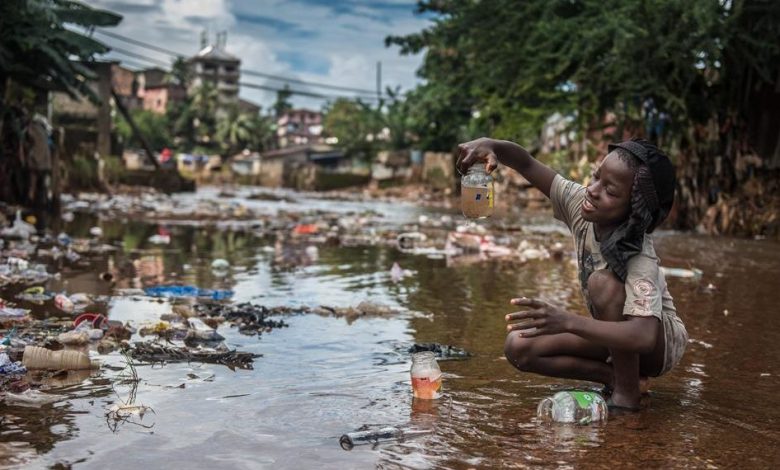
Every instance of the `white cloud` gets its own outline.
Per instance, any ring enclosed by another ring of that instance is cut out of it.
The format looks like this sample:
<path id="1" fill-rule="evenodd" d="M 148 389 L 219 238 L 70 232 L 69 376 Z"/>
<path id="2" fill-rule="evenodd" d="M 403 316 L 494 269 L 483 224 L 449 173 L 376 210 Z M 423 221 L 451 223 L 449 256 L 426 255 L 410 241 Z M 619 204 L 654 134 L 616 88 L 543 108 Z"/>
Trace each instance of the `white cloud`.
<path id="1" fill-rule="evenodd" d="M 419 31 L 427 25 L 427 20 L 413 15 L 413 4 L 406 1 L 396 3 L 408 4 L 408 9 L 377 10 L 377 5 L 370 1 L 334 3 L 321 1 L 175 0 L 92 0 L 92 5 L 122 13 L 125 19 L 113 32 L 188 55 L 194 54 L 199 48 L 201 31 L 207 27 L 213 37 L 217 31 L 228 30 L 227 50 L 242 59 L 242 69 L 289 77 L 305 81 L 372 90 L 376 88 L 376 62 L 382 61 L 382 85 L 410 90 L 418 82 L 415 73 L 421 62 L 420 56 L 400 57 L 397 47 L 385 48 L 383 39 L 388 35 L 401 35 Z M 167 55 L 110 38 L 97 36 L 109 44 L 169 63 L 171 59 Z M 275 93 L 242 87 L 241 96 L 268 108 L 275 101 Z M 344 92 L 290 82 L 291 88 L 326 95 L 349 94 Z M 284 82 L 258 77 L 243 75 L 241 81 L 281 88 Z M 293 96 L 295 106 L 318 108 L 325 103 L 321 99 Z M 142 60 L 129 58 L 128 63 L 139 65 L 152 65 Z M 128 59 L 124 54 L 113 54 L 115 58 Z"/>

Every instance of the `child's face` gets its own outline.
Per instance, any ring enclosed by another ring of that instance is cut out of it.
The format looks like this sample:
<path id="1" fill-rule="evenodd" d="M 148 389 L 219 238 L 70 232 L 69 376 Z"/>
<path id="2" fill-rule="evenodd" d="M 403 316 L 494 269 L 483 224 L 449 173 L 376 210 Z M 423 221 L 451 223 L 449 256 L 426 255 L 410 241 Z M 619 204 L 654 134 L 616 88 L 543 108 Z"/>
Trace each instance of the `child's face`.
<path id="1" fill-rule="evenodd" d="M 613 228 L 621 224 L 629 216 L 631 192 L 635 172 L 613 152 L 608 154 L 593 174 L 592 181 L 586 189 L 586 196 L 581 207 L 581 213 L 584 220 L 595 223 L 603 228 Z"/>

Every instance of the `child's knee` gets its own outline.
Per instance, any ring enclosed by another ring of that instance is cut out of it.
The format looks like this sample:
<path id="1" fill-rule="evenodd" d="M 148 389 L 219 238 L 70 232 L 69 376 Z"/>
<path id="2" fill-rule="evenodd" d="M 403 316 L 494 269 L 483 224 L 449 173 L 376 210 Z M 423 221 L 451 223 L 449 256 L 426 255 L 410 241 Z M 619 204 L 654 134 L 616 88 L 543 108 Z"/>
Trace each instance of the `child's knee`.
<path id="1" fill-rule="evenodd" d="M 519 369 L 525 371 L 529 371 L 532 366 L 534 358 L 532 343 L 532 339 L 522 337 L 519 332 L 513 331 L 508 334 L 505 341 L 505 355 L 509 362 Z"/>
<path id="2" fill-rule="evenodd" d="M 622 312 L 626 297 L 625 290 L 625 285 L 609 270 L 604 269 L 593 272 L 588 279 L 588 293 L 593 307 L 595 307 L 597 316 L 601 319 L 615 321 L 622 320 Z"/>

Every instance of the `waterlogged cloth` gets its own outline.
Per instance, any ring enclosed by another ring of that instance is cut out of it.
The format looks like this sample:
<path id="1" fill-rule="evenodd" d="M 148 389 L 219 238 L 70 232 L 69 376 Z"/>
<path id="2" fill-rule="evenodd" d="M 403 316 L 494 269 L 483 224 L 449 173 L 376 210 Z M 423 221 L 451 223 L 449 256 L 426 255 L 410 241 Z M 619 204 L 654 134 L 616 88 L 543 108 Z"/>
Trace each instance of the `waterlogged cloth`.
<path id="1" fill-rule="evenodd" d="M 662 374 L 667 372 L 680 361 L 688 341 L 687 331 L 677 314 L 656 254 L 651 235 L 645 235 L 641 253 L 631 258 L 628 263 L 628 273 L 625 284 L 626 300 L 623 311 L 624 315 L 647 317 L 654 316 L 660 320 L 664 328 L 665 348 L 665 359 Z M 562 221 L 567 225 L 574 236 L 578 261 L 579 282 L 587 305 L 591 314 L 593 310 L 587 286 L 588 277 L 594 272 L 609 267 L 600 252 L 600 243 L 596 240 L 593 224 L 584 220 L 581 214 L 581 208 L 585 195 L 585 187 L 577 183 L 556 175 L 551 188 L 550 196 L 553 206 L 555 218 Z"/>

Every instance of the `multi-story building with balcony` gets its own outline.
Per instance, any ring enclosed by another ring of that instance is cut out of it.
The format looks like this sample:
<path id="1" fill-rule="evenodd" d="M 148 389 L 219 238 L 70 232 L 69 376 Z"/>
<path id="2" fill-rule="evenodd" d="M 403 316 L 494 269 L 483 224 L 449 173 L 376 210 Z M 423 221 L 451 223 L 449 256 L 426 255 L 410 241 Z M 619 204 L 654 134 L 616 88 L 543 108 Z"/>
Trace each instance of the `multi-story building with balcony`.
<path id="1" fill-rule="evenodd" d="M 320 112 L 303 109 L 293 109 L 285 112 L 277 118 L 277 141 L 280 148 L 296 145 L 305 145 L 322 143 L 322 115 Z"/>
<path id="2" fill-rule="evenodd" d="M 202 49 L 194 56 L 188 60 L 193 74 L 193 78 L 190 85 L 189 93 L 206 83 L 216 89 L 218 96 L 217 115 L 225 115 L 232 106 L 237 106 L 239 102 L 238 95 L 239 91 L 240 69 L 241 60 L 225 50 L 226 40 L 226 32 L 218 33 L 216 43 L 206 45 L 206 40 L 202 41 Z"/>

